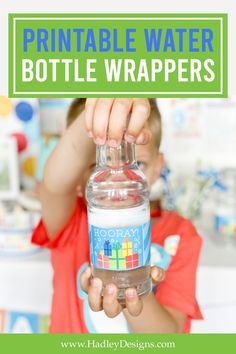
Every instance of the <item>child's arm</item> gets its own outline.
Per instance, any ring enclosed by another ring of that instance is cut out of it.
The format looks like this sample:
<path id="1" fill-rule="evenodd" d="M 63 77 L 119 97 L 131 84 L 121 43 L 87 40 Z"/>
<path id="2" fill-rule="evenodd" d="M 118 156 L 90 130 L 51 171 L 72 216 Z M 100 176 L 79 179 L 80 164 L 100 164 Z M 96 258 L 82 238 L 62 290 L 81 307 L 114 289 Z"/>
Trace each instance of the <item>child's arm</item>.
<path id="1" fill-rule="evenodd" d="M 142 311 L 139 315 L 135 317 L 130 315 L 126 308 L 123 312 L 126 318 L 129 325 L 134 333 L 182 333 L 186 320 L 186 314 L 183 313 L 172 308 L 168 308 L 160 304 L 153 293 L 143 299 L 143 307 Z"/>
<path id="2" fill-rule="evenodd" d="M 106 98 L 104 99 L 87 99 L 85 110 L 75 122 L 69 128 L 46 163 L 41 193 L 42 211 L 42 215 L 43 221 L 47 229 L 48 236 L 51 238 L 65 225 L 71 215 L 76 203 L 76 188 L 80 183 L 82 179 L 85 180 L 85 174 L 95 153 L 95 147 L 93 141 L 88 136 L 92 137 L 96 144 L 104 144 L 107 138 L 109 145 L 114 146 L 119 145 L 125 130 L 126 132 L 125 137 L 127 141 L 143 144 L 148 143 L 150 136 L 150 132 L 144 127 L 150 111 L 150 107 L 148 99 L 114 99 Z M 127 123 L 127 117 L 131 114 L 128 125 Z"/>
<path id="3" fill-rule="evenodd" d="M 89 138 L 86 132 L 84 113 L 70 126 L 49 158 L 45 167 L 44 176 L 41 191 L 42 213 L 42 217 L 48 233 L 48 237 L 53 237 L 65 224 L 71 215 L 75 206 L 77 195 L 76 188 L 79 184 L 84 172 L 88 166 L 88 161 L 91 161 L 91 157 L 95 152 L 93 141 Z"/>

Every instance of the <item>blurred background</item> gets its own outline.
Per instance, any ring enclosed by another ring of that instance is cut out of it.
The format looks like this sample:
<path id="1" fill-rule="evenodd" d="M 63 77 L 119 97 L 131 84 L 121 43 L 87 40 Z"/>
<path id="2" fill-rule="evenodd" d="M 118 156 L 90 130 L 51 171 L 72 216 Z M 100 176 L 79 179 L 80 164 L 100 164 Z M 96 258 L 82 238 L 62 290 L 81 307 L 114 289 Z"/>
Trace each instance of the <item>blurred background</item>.
<path id="1" fill-rule="evenodd" d="M 152 201 L 161 200 L 162 209 L 176 210 L 182 215 L 191 219 L 196 226 L 204 241 L 198 272 L 197 289 L 198 300 L 204 316 L 204 321 L 193 321 L 192 333 L 236 333 L 236 327 L 236 190 L 236 96 L 229 99 L 159 99 L 158 104 L 162 113 L 163 131 L 163 139 L 161 150 L 165 156 L 166 163 L 160 178 L 153 186 L 150 197 Z M 48 330 L 52 291 L 52 272 L 49 253 L 30 244 L 30 236 L 40 217 L 40 204 L 37 199 L 37 188 L 41 180 L 45 162 L 66 128 L 66 115 L 71 99 L 17 99 L 11 100 L 4 96 L 0 96 L 0 332 L 42 333 Z"/>

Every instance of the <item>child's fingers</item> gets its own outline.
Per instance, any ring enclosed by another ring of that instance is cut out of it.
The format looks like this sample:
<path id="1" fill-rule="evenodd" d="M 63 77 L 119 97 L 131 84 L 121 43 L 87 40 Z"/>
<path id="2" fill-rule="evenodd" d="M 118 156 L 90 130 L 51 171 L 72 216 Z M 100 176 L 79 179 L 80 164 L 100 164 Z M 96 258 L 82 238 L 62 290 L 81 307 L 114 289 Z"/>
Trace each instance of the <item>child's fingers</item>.
<path id="1" fill-rule="evenodd" d="M 143 306 L 142 300 L 138 297 L 137 292 L 134 288 L 130 288 L 126 290 L 126 307 L 129 313 L 133 316 L 137 316 L 141 313 Z"/>
<path id="2" fill-rule="evenodd" d="M 94 110 L 96 105 L 96 103 L 98 99 L 96 98 L 87 98 L 85 105 L 85 121 L 86 127 L 89 137 L 93 137 L 92 131 L 93 121 Z"/>
<path id="3" fill-rule="evenodd" d="M 91 271 L 91 267 L 87 267 L 83 273 L 82 273 L 80 277 L 80 281 L 81 289 L 85 292 L 87 293 L 90 285 Z"/>
<path id="4" fill-rule="evenodd" d="M 133 102 L 132 112 L 128 126 L 125 136 L 125 139 L 129 142 L 135 142 L 137 138 L 144 126 L 149 116 L 150 112 L 150 105 L 148 99 L 134 99 Z"/>
<path id="5" fill-rule="evenodd" d="M 103 298 L 103 309 L 107 316 L 111 318 L 115 317 L 116 316 L 121 312 L 122 308 L 122 307 L 117 300 L 117 287 L 113 284 L 110 284 L 106 285 Z"/>
<path id="6" fill-rule="evenodd" d="M 97 311 L 101 311 L 102 309 L 102 298 L 101 294 L 102 290 L 102 281 L 98 278 L 94 278 L 91 280 L 91 284 L 88 290 L 88 301 L 91 309 L 96 312 Z"/>
<path id="7" fill-rule="evenodd" d="M 143 129 L 142 129 L 140 134 L 138 136 L 136 140 L 136 144 L 140 145 L 144 145 L 148 143 L 151 139 L 152 134 L 150 130 L 150 129 L 145 128 Z"/>
<path id="8" fill-rule="evenodd" d="M 165 272 L 162 268 L 154 266 L 151 269 L 151 274 L 152 282 L 155 284 L 160 282 L 164 280 L 165 278 Z"/>
<path id="9" fill-rule="evenodd" d="M 96 105 L 94 110 L 94 114 L 92 130 L 94 141 L 95 143 L 99 145 L 103 145 L 106 141 L 107 136 L 108 124 L 111 110 L 114 99 L 112 98 L 102 98 L 97 100 Z"/>
<path id="10" fill-rule="evenodd" d="M 117 98 L 114 102 L 112 108 L 109 121 L 108 135 L 109 139 L 108 144 L 113 147 L 117 147 L 120 143 L 127 125 L 127 118 L 130 112 L 130 111 L 132 104 L 132 99 L 124 98 Z"/>

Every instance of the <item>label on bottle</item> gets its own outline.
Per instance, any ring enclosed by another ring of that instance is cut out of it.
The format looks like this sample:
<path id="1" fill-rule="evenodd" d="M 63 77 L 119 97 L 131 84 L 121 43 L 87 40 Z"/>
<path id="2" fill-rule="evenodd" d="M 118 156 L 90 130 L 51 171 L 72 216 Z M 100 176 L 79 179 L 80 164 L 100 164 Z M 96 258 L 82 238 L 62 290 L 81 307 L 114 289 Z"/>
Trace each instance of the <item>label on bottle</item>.
<path id="1" fill-rule="evenodd" d="M 215 226 L 216 230 L 219 234 L 229 236 L 236 235 L 236 215 L 216 215 L 215 218 Z"/>
<path id="2" fill-rule="evenodd" d="M 90 248 L 90 252 L 91 262 L 94 267 L 103 269 L 119 271 L 120 270 L 129 270 L 140 267 L 145 266 L 150 264 L 150 220 L 149 222 L 135 226 L 112 228 L 102 228 L 89 224 Z"/>

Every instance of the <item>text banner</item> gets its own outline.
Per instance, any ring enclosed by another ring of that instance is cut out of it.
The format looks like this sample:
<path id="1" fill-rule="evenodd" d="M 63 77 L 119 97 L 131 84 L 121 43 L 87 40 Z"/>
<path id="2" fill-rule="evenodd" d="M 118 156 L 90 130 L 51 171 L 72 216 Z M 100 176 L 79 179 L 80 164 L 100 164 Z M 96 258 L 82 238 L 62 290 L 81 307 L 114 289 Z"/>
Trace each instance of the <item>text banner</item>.
<path id="1" fill-rule="evenodd" d="M 43 14 L 39 15 L 23 14 L 9 14 L 9 97 L 16 97 L 151 97 L 227 97 L 227 14 L 154 14 L 150 15 L 112 14 L 65 14 Z"/>

